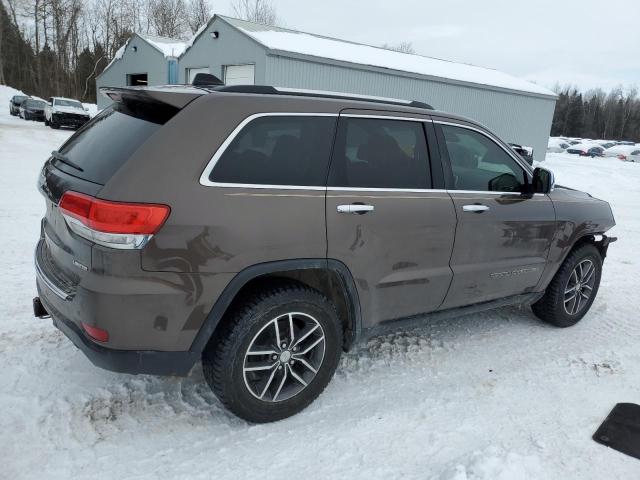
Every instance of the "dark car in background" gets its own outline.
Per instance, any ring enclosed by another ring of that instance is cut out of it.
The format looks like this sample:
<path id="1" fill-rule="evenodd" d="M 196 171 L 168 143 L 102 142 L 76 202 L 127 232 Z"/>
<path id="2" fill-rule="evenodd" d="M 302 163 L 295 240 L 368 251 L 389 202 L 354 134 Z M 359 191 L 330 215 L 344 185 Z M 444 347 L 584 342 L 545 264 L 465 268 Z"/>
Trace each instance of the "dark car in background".
<path id="1" fill-rule="evenodd" d="M 601 146 L 597 144 L 584 143 L 573 145 L 565 151 L 570 154 L 576 154 L 581 156 L 590 157 L 600 157 L 604 156 L 605 149 Z"/>
<path id="2" fill-rule="evenodd" d="M 533 149 L 529 147 L 525 147 L 519 144 L 509 143 L 509 146 L 519 155 L 530 165 L 533 165 Z"/>
<path id="3" fill-rule="evenodd" d="M 10 106 L 10 115 L 14 116 L 18 116 L 19 114 L 19 110 L 22 103 L 31 97 L 24 95 L 16 95 L 11 98 L 9 102 Z"/>
<path id="4" fill-rule="evenodd" d="M 46 103 L 44 100 L 29 98 L 20 104 L 19 113 L 20 117 L 26 120 L 44 121 L 44 111 Z"/>

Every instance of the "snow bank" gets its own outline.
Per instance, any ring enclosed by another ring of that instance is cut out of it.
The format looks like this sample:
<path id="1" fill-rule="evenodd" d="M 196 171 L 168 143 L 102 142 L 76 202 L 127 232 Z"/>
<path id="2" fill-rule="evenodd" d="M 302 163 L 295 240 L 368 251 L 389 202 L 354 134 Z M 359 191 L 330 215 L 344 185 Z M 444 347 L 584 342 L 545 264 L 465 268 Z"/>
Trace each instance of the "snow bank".
<path id="1" fill-rule="evenodd" d="M 552 91 L 527 81 L 496 70 L 423 56 L 392 51 L 387 49 L 301 32 L 251 23 L 231 18 L 223 17 L 230 23 L 258 42 L 270 49 L 297 53 L 347 62 L 396 70 L 484 85 L 545 95 L 556 96 Z"/>
<path id="2" fill-rule="evenodd" d="M 465 463 L 457 465 L 452 472 L 448 472 L 440 476 L 440 480 L 537 480 L 545 478 L 544 471 L 538 457 L 533 455 L 523 455 L 493 447 L 484 452 L 474 452 L 469 459 L 465 459 Z"/>
<path id="3" fill-rule="evenodd" d="M 0 164 L 10 166 L 0 178 L 0 223 L 2 230 L 0 257 L 3 291 L 0 303 L 0 440 L 1 478 L 63 480 L 126 479 L 210 479 L 280 478 L 288 472 L 310 479 L 386 480 L 403 478 L 421 480 L 638 479 L 639 461 L 592 442 L 591 435 L 617 401 L 640 403 L 639 299 L 631 293 L 640 289 L 638 246 L 639 235 L 640 165 L 609 158 L 586 158 L 563 154 L 548 154 L 545 166 L 554 170 L 558 183 L 583 190 L 610 201 L 618 224 L 611 233 L 620 239 L 609 248 L 598 297 L 586 317 L 575 327 L 559 330 L 543 324 L 526 308 L 510 308 L 427 323 L 420 328 L 374 338 L 361 351 L 344 355 L 335 377 L 321 397 L 301 414 L 274 424 L 249 425 L 228 413 L 207 387 L 199 366 L 186 378 L 116 375 L 95 367 L 47 320 L 33 319 L 30 300 L 36 295 L 33 255 L 46 202 L 34 187 L 44 160 L 73 133 L 9 117 L 6 101 L 18 91 L 0 86 Z"/>
<path id="4" fill-rule="evenodd" d="M 0 103 L 2 107 L 7 106 L 11 98 L 16 95 L 27 95 L 20 90 L 4 85 L 0 85 Z"/>

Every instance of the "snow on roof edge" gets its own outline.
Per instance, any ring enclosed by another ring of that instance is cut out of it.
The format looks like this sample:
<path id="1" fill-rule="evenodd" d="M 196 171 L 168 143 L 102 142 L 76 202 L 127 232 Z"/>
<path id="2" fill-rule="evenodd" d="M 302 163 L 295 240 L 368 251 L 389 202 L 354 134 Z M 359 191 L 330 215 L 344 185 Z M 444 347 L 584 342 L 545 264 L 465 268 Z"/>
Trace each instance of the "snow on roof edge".
<path id="1" fill-rule="evenodd" d="M 483 87 L 490 87 L 543 96 L 557 98 L 556 94 L 550 90 L 537 84 L 495 69 L 419 55 L 397 52 L 375 46 L 278 27 L 268 26 L 230 17 L 219 15 L 226 22 L 269 50 L 273 50 L 379 68 L 457 81 Z M 244 28 L 242 24 L 250 25 L 258 30 Z M 295 40 L 291 36 L 298 36 Z"/>
<path id="2" fill-rule="evenodd" d="M 166 37 L 143 34 L 136 34 L 143 40 L 162 53 L 167 58 L 179 58 L 186 50 L 188 45 L 188 41 Z"/>

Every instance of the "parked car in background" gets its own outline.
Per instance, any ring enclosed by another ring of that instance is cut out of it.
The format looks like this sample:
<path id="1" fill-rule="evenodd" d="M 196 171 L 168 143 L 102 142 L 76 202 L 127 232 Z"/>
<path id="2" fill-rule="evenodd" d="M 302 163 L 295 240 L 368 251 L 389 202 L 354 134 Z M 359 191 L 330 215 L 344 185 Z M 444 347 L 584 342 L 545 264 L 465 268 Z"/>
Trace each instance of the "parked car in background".
<path id="1" fill-rule="evenodd" d="M 14 95 L 10 100 L 10 115 L 14 116 L 18 116 L 19 114 L 19 109 L 21 104 L 26 100 L 30 98 L 29 96 L 25 95 Z"/>
<path id="2" fill-rule="evenodd" d="M 526 161 L 529 165 L 533 165 L 533 149 L 530 147 L 526 147 L 518 144 L 510 143 L 509 142 L 509 146 Z"/>
<path id="3" fill-rule="evenodd" d="M 563 152 L 568 149 L 571 145 L 569 144 L 567 140 L 561 139 L 557 137 L 551 137 L 548 142 L 548 146 L 547 151 L 554 153 L 559 153 Z"/>
<path id="4" fill-rule="evenodd" d="M 45 124 L 54 129 L 64 126 L 68 126 L 78 128 L 85 124 L 91 117 L 80 101 L 61 97 L 51 97 L 45 107 Z"/>
<path id="5" fill-rule="evenodd" d="M 576 145 L 581 143 L 583 141 L 580 139 L 569 139 L 568 142 L 571 145 Z"/>
<path id="6" fill-rule="evenodd" d="M 617 145 L 617 143 L 616 141 L 606 140 L 596 140 L 592 143 L 595 143 L 601 146 L 606 149 L 610 148 Z"/>
<path id="7" fill-rule="evenodd" d="M 624 161 L 635 162 L 640 162 L 640 146 L 632 145 L 618 145 L 605 150 L 604 155 L 606 157 L 615 157 L 619 159 Z"/>
<path id="8" fill-rule="evenodd" d="M 617 144 L 619 145 L 623 145 L 628 146 L 635 145 L 634 142 L 628 141 L 618 141 Z"/>
<path id="9" fill-rule="evenodd" d="M 44 121 L 44 111 L 46 104 L 45 100 L 38 99 L 28 98 L 20 104 L 19 115 L 20 117 L 26 120 Z"/>
<path id="10" fill-rule="evenodd" d="M 583 143 L 579 144 L 573 145 L 565 151 L 568 153 L 573 154 L 577 154 L 581 156 L 596 157 L 602 157 L 604 153 L 605 149 L 601 146 L 597 144 L 593 143 Z"/>
<path id="11" fill-rule="evenodd" d="M 121 372 L 184 375 L 201 359 L 204 378 L 224 406 L 251 423 L 280 420 L 303 410 L 322 392 L 334 374 L 342 354 L 373 335 L 426 322 L 507 305 L 530 305 L 537 316 L 555 327 L 572 327 L 588 312 L 596 296 L 610 239 L 605 233 L 616 224 L 609 204 L 588 194 L 555 185 L 552 171 L 531 167 L 505 143 L 479 123 L 414 102 L 293 91 L 261 86 L 218 86 L 181 88 L 116 88 L 103 90 L 115 102 L 70 138 L 45 163 L 37 184 L 47 203 L 35 256 L 38 296 L 33 303 L 36 317 L 52 317 L 55 325 L 98 366 Z"/>

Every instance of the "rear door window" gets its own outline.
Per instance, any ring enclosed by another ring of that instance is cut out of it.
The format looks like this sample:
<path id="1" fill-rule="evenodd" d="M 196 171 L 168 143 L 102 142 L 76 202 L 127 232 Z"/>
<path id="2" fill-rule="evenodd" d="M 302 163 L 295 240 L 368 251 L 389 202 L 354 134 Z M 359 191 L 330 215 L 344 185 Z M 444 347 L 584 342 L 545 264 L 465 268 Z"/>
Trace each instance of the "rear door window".
<path id="1" fill-rule="evenodd" d="M 170 118 L 177 112 L 176 108 L 160 104 L 150 104 L 138 103 L 127 106 L 116 104 L 104 110 L 71 137 L 60 149 L 60 153 L 83 170 L 81 171 L 64 162 L 57 160 L 53 160 L 56 167 L 74 176 L 99 184 L 105 184 L 115 173 L 135 152 L 142 145 Z"/>
<path id="2" fill-rule="evenodd" d="M 329 186 L 336 187 L 404 189 L 431 189 L 431 179 L 427 146 L 424 129 L 421 122 L 400 120 L 390 120 L 379 118 L 359 118 L 341 117 L 338 131 L 329 179 Z"/>
<path id="3" fill-rule="evenodd" d="M 246 125 L 234 139 L 218 160 L 209 177 L 210 181 L 219 183 L 286 186 L 325 186 L 328 166 L 335 129 L 336 118 L 320 116 L 266 116 L 256 118 Z"/>

